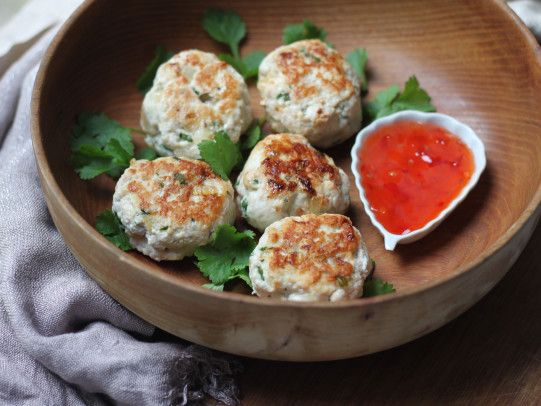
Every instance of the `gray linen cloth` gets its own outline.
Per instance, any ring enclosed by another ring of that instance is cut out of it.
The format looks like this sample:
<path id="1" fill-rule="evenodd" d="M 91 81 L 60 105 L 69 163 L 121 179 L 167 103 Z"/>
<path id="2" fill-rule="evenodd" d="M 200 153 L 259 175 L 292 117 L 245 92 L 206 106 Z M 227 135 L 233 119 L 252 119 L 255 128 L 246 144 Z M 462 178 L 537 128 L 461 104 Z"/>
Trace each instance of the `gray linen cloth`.
<path id="1" fill-rule="evenodd" d="M 0 404 L 17 405 L 52 405 L 109 404 L 144 405 L 189 404 L 212 397 L 226 404 L 238 404 L 235 379 L 238 363 L 221 354 L 178 340 L 157 341 L 155 328 L 126 310 L 105 293 L 85 272 L 68 250 L 52 221 L 42 195 L 32 149 L 30 130 L 30 99 L 38 63 L 54 32 L 50 32 L 39 41 L 7 71 L 0 81 Z"/>

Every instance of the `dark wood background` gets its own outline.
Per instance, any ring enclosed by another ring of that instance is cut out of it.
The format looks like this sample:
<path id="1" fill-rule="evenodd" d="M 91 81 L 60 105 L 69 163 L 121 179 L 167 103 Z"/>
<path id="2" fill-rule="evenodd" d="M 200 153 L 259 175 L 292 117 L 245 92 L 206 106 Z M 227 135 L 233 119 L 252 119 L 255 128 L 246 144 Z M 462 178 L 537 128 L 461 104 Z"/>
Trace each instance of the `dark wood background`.
<path id="1" fill-rule="evenodd" d="M 245 359 L 241 379 L 242 405 L 361 405 L 380 404 L 420 405 L 424 404 L 541 405 L 541 226 L 538 226 L 526 249 L 505 277 L 491 292 L 470 310 L 444 327 L 418 340 L 394 349 L 355 359 L 335 362 L 298 364 Z"/>

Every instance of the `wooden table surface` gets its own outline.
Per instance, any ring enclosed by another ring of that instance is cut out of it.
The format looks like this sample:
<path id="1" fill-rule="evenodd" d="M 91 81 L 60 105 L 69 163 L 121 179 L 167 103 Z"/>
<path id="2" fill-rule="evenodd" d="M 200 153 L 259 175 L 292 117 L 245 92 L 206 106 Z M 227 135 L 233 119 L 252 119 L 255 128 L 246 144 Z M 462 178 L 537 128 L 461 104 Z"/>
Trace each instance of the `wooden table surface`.
<path id="1" fill-rule="evenodd" d="M 541 405 L 541 226 L 538 226 L 530 242 L 517 262 L 500 283 L 484 298 L 470 310 L 444 327 L 418 340 L 391 350 L 355 359 L 335 362 L 298 364 L 244 359 L 245 369 L 241 377 L 242 405 L 309 405 L 424 404 Z"/>

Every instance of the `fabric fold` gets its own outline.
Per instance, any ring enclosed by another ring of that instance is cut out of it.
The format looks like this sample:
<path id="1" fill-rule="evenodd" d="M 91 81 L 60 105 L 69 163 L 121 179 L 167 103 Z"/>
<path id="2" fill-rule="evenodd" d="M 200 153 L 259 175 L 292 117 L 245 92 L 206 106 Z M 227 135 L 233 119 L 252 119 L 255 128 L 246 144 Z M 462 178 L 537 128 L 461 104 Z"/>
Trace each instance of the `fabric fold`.
<path id="1" fill-rule="evenodd" d="M 31 143 L 30 124 L 30 100 L 38 62 L 55 32 L 47 34 L 8 70 L 0 82 L 0 137 L 2 141 L 0 154 L 0 403 L 10 404 L 61 405 L 105 404 L 136 405 L 161 405 L 194 403 L 210 396 L 229 405 L 237 404 L 237 388 L 234 377 L 239 368 L 238 363 L 226 356 L 180 340 L 160 341 L 154 338 L 155 328 L 125 309 L 108 295 L 88 276 L 69 251 L 51 219 L 42 195 Z"/>

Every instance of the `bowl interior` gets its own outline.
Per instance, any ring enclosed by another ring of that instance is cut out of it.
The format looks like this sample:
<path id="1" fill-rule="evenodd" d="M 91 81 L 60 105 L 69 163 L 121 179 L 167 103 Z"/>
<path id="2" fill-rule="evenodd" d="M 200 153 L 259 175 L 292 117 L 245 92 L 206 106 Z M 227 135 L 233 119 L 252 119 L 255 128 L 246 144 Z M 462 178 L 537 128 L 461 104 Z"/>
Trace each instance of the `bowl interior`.
<path id="1" fill-rule="evenodd" d="M 496 245 L 517 220 L 539 200 L 541 179 L 541 114 L 540 72 L 531 41 L 498 1 L 372 0 L 357 1 L 337 0 L 330 5 L 325 1 L 277 1 L 257 2 L 236 0 L 221 3 L 221 7 L 236 10 L 247 22 L 248 37 L 241 49 L 243 53 L 258 49 L 268 52 L 280 45 L 283 26 L 308 18 L 326 29 L 329 41 L 341 52 L 346 53 L 357 47 L 367 48 L 369 56 L 369 98 L 390 84 L 402 84 L 414 73 L 432 97 L 438 111 L 455 117 L 474 129 L 486 145 L 487 167 L 479 182 L 466 199 L 429 237 L 409 245 L 399 246 L 393 253 L 385 250 L 382 237 L 364 213 L 350 168 L 350 152 L 354 139 L 326 151 L 350 175 L 352 204 L 348 214 L 364 236 L 370 253 L 377 263 L 376 276 L 389 280 L 401 292 L 444 278 L 475 261 Z M 137 127 L 142 99 L 134 84 L 152 56 L 157 43 L 175 51 L 193 48 L 219 53 L 227 49 L 209 38 L 200 25 L 201 16 L 209 6 L 220 6 L 220 2 L 163 1 L 96 1 L 88 3 L 76 29 L 71 27 L 59 44 L 57 55 L 50 61 L 41 94 L 39 124 L 45 157 L 62 192 L 91 229 L 100 210 L 110 207 L 115 183 L 104 176 L 89 182 L 79 180 L 69 162 L 68 138 L 77 114 L 83 111 L 102 111 L 127 126 Z M 133 252 L 134 257 L 155 273 L 170 273 L 181 283 L 201 285 L 204 281 L 190 260 L 159 264 Z M 255 115 L 263 115 L 253 81 L 250 88 Z"/>

